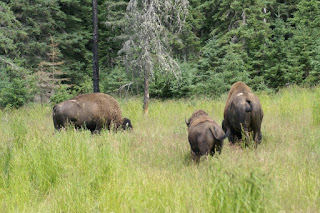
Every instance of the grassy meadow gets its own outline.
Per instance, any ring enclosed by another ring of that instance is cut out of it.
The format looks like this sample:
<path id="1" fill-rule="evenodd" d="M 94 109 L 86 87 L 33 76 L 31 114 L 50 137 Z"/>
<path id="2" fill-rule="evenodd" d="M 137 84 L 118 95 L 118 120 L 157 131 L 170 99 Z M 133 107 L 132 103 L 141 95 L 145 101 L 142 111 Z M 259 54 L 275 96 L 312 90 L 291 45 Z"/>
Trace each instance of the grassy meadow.
<path id="1" fill-rule="evenodd" d="M 130 132 L 115 132 L 102 131 L 100 135 L 93 135 L 88 131 L 77 131 L 70 129 L 60 132 L 55 132 L 52 120 L 52 107 L 35 104 L 15 110 L 0 110 L 0 212 L 320 212 L 320 88 L 310 89 L 291 87 L 274 94 L 258 93 L 264 112 L 264 119 L 262 125 L 263 142 L 257 149 L 247 148 L 243 149 L 238 146 L 230 146 L 226 139 L 221 155 L 202 159 L 198 165 L 191 161 L 190 148 L 187 138 L 187 128 L 184 122 L 185 117 L 189 118 L 194 110 L 203 109 L 221 125 L 226 95 L 218 99 L 204 98 L 173 100 L 151 100 L 148 118 L 142 114 L 142 98 L 132 98 L 119 100 L 124 116 L 131 119 L 134 129 Z"/>

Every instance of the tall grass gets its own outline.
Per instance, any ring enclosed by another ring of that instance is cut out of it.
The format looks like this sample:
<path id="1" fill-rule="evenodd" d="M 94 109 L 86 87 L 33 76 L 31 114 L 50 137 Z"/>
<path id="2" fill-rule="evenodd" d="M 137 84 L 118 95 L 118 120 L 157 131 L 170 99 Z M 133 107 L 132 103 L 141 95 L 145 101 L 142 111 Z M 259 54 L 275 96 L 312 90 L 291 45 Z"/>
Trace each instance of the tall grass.
<path id="1" fill-rule="evenodd" d="M 183 119 L 189 117 L 195 109 L 206 110 L 212 118 L 221 124 L 226 95 L 218 99 L 206 98 L 162 101 L 152 100 L 148 117 L 143 116 L 141 106 L 142 100 L 135 98 L 120 101 L 124 116 L 130 118 L 135 129 L 130 132 L 115 132 L 104 131 L 99 135 L 91 135 L 89 131 L 77 131 L 70 129 L 59 132 L 54 131 L 50 106 L 32 105 L 16 110 L 0 111 L 0 212 L 280 212 L 320 212 L 320 130 L 319 121 L 320 108 L 319 89 L 312 90 L 294 87 L 282 90 L 276 94 L 258 93 L 265 114 L 262 127 L 263 139 L 261 144 L 257 149 L 241 148 L 237 146 L 230 146 L 226 140 L 221 154 L 203 160 L 198 164 L 193 163 L 190 157 L 190 149 L 187 138 L 187 129 Z"/>

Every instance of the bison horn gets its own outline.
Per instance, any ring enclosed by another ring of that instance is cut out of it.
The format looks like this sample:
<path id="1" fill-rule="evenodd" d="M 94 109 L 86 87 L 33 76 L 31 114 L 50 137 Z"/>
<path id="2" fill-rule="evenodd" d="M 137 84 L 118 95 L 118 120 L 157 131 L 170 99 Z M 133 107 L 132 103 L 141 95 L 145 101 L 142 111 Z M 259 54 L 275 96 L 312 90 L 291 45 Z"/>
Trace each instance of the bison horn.
<path id="1" fill-rule="evenodd" d="M 189 124 L 186 119 L 185 117 L 185 122 L 188 127 L 189 125 Z"/>

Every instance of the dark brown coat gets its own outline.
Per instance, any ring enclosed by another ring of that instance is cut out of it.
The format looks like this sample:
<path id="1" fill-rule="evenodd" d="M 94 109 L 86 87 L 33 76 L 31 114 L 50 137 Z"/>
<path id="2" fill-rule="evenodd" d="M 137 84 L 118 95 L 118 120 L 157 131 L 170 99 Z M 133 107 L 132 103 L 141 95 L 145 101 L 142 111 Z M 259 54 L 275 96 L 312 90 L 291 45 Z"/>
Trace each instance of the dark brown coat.
<path id="1" fill-rule="evenodd" d="M 53 107 L 53 117 L 54 127 L 58 130 L 65 127 L 68 123 L 72 123 L 76 128 L 82 128 L 84 127 L 88 129 L 92 132 L 100 132 L 101 128 L 105 127 L 110 130 L 111 125 L 116 129 L 122 126 L 123 130 L 128 127 L 132 128 L 130 120 L 126 118 L 122 118 L 121 110 L 117 101 L 112 97 L 106 94 L 100 93 L 91 93 L 78 96 L 65 101 L 58 104 Z"/>
<path id="2" fill-rule="evenodd" d="M 260 143 L 262 138 L 261 129 L 261 125 L 263 117 L 263 111 L 258 97 L 254 95 L 250 88 L 243 82 L 240 81 L 233 84 L 229 92 L 226 103 L 224 111 L 224 120 L 222 124 L 224 131 L 231 130 L 231 134 L 229 136 L 229 140 L 232 144 L 242 139 L 242 131 L 247 140 L 251 132 L 256 145 Z"/>
<path id="3" fill-rule="evenodd" d="M 216 151 L 220 154 L 223 146 L 223 141 L 227 136 L 220 126 L 216 122 L 210 118 L 206 112 L 202 110 L 196 110 L 192 115 L 186 123 L 188 127 L 188 139 L 190 144 L 191 150 L 194 160 L 198 162 L 201 156 L 210 154 L 214 155 Z"/>

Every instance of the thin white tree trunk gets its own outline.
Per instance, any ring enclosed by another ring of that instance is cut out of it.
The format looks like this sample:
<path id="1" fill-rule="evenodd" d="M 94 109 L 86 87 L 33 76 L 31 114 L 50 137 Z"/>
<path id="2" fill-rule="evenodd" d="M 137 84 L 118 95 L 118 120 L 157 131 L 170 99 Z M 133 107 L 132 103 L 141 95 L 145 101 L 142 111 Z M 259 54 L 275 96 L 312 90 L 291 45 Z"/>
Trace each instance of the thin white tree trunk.
<path id="1" fill-rule="evenodd" d="M 147 68 L 144 73 L 144 97 L 143 110 L 145 115 L 148 115 L 149 101 L 149 84 L 150 72 Z"/>

